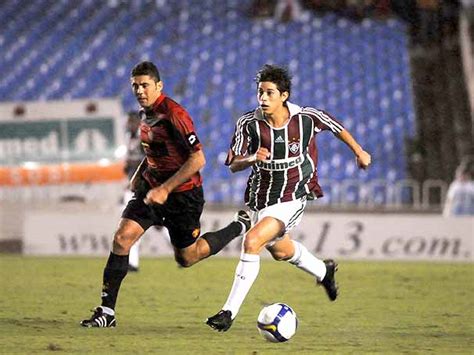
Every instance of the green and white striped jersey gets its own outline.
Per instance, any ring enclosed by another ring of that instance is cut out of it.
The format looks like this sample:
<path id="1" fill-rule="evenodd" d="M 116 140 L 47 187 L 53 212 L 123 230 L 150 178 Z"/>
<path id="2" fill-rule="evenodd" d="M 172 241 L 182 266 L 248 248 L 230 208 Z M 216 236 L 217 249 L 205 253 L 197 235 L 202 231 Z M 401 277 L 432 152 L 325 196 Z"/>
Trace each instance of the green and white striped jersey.
<path id="1" fill-rule="evenodd" d="M 341 123 L 325 112 L 311 107 L 303 107 L 287 102 L 290 118 L 284 127 L 274 128 L 267 122 L 261 109 L 258 108 L 245 114 L 238 119 L 226 163 L 230 165 L 234 156 L 245 156 L 253 154 L 261 147 L 267 148 L 271 155 L 269 159 L 258 163 L 252 166 L 252 171 L 249 177 L 245 194 L 245 202 L 252 210 L 258 210 L 277 203 L 295 200 L 307 195 L 322 197 L 322 190 L 318 183 L 317 170 L 318 153 L 315 140 L 316 134 L 324 130 L 329 130 L 336 134 L 342 132 L 344 128 Z"/>

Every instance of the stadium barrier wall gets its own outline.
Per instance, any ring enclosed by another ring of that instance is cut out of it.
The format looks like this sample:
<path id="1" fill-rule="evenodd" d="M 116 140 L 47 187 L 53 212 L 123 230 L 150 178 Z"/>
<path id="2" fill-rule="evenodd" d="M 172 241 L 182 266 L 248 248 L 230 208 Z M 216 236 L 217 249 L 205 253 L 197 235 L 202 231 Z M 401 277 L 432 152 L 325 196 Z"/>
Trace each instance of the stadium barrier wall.
<path id="1" fill-rule="evenodd" d="M 74 184 L 85 184 L 120 181 L 124 179 L 123 166 L 123 155 L 125 148 L 123 138 L 124 115 L 120 100 L 116 99 L 101 99 L 100 101 L 88 99 L 64 101 L 0 103 L 0 179 L 0 201 L 7 190 L 21 187 Z"/>
<path id="2" fill-rule="evenodd" d="M 116 149 L 123 144 L 123 137 L 124 115 L 120 100 L 116 99 L 103 99 L 99 101 L 90 99 L 81 100 L 37 102 L 5 103 L 0 103 L 0 167 L 19 166 L 30 168 L 35 166 L 61 163 L 88 162 L 102 162 L 106 159 L 112 161 L 116 160 Z"/>
<path id="3" fill-rule="evenodd" d="M 76 100 L 4 102 L 0 104 L 0 251 L 18 251 L 23 234 L 24 216 L 28 213 L 30 206 L 36 203 L 44 206 L 56 201 L 69 201 L 73 200 L 91 202 L 116 201 L 121 196 L 126 185 L 126 177 L 123 170 L 123 160 L 126 150 L 123 130 L 125 122 L 125 116 L 120 99 L 116 98 L 91 99 Z"/>
<path id="4" fill-rule="evenodd" d="M 473 244 L 474 217 L 445 218 L 439 215 L 387 214 L 347 214 L 306 212 L 302 222 L 292 233 L 294 238 L 301 241 L 309 250 L 321 257 L 333 257 L 341 259 L 368 260 L 413 260 L 464 262 L 473 262 L 474 249 Z M 24 227 L 23 252 L 27 255 L 86 256 L 106 256 L 110 250 L 113 232 L 116 228 L 120 214 L 120 208 L 79 210 L 71 206 L 67 208 L 32 211 L 25 216 Z M 166 229 L 157 229 L 151 228 L 143 237 L 140 246 L 142 256 L 169 256 L 173 254 Z M 221 211 L 206 209 L 201 220 L 203 232 L 217 229 L 225 225 L 232 219 L 233 211 Z M 241 238 L 237 238 L 218 255 L 225 257 L 236 257 L 240 255 Z M 264 251 L 261 256 L 269 258 L 269 253 Z"/>

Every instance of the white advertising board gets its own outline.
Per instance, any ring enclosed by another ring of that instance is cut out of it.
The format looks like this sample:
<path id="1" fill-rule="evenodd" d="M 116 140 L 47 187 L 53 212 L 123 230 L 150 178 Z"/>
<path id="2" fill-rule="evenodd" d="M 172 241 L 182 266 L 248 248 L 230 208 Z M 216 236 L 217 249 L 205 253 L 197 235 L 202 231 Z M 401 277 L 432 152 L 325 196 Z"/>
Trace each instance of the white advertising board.
<path id="1" fill-rule="evenodd" d="M 311 252 L 320 257 L 329 257 L 345 259 L 382 260 L 425 260 L 474 262 L 474 217 L 447 218 L 437 215 L 373 214 L 340 214 L 312 213 L 306 212 L 301 224 L 293 230 L 292 237 L 301 241 Z M 70 212 L 58 210 L 49 212 L 31 212 L 25 218 L 24 253 L 32 255 L 107 255 L 110 249 L 113 234 L 118 222 L 119 211 L 87 212 Z M 140 248 L 142 256 L 169 256 L 173 254 L 166 229 L 159 230 L 152 228 L 142 238 Z M 206 210 L 201 220 L 203 232 L 223 227 L 232 219 L 233 213 Z M 238 257 L 240 253 L 241 238 L 237 238 L 218 254 L 221 256 Z M 261 256 L 270 256 L 265 250 Z"/>

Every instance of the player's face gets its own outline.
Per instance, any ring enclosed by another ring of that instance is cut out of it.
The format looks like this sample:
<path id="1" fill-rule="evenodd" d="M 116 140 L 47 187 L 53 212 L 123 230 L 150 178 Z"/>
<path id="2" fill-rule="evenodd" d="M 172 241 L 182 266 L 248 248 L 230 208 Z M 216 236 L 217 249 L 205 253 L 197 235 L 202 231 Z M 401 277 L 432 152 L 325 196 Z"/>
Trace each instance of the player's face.
<path id="1" fill-rule="evenodd" d="M 288 97 L 288 93 L 286 91 L 282 93 L 278 89 L 276 84 L 272 82 L 260 82 L 258 85 L 257 94 L 257 98 L 260 106 L 263 112 L 268 115 L 271 115 L 282 109 L 285 101 Z"/>
<path id="2" fill-rule="evenodd" d="M 152 106 L 161 94 L 163 87 L 163 81 L 155 82 L 153 78 L 148 75 L 139 75 L 131 78 L 131 83 L 133 92 L 139 104 L 144 108 Z"/>

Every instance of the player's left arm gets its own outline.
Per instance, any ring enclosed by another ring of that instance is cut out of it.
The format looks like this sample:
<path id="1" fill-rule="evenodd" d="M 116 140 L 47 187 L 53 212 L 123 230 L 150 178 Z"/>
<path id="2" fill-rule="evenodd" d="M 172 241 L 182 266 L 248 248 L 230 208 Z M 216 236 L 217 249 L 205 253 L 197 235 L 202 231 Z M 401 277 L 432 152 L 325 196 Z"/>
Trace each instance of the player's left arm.
<path id="1" fill-rule="evenodd" d="M 202 145 L 199 140 L 195 132 L 193 121 L 187 112 L 183 109 L 177 109 L 171 116 L 171 121 L 176 130 L 178 139 L 182 139 L 182 143 L 186 146 L 189 152 L 188 158 L 175 174 L 174 174 L 162 184 L 150 190 L 144 200 L 148 204 L 164 204 L 166 201 L 170 193 L 179 186 L 191 179 L 193 175 L 199 172 L 204 166 L 206 162 L 204 153 L 202 149 Z"/>
<path id="2" fill-rule="evenodd" d="M 161 185 L 150 190 L 144 200 L 146 204 L 164 204 L 166 201 L 170 193 L 176 188 L 190 179 L 191 177 L 202 169 L 206 163 L 204 154 L 202 150 L 198 150 L 191 153 L 186 161 L 179 170 Z"/>
<path id="3" fill-rule="evenodd" d="M 352 135 L 345 129 L 340 132 L 335 134 L 338 138 L 346 144 L 353 152 L 356 158 L 356 162 L 359 168 L 363 169 L 367 169 L 371 162 L 371 155 L 361 147 Z"/>
<path id="4" fill-rule="evenodd" d="M 317 133 L 322 130 L 329 130 L 349 147 L 353 152 L 355 154 L 357 166 L 362 169 L 367 169 L 371 162 L 371 155 L 363 149 L 349 132 L 344 127 L 339 121 L 325 111 L 315 109 L 311 107 L 306 107 L 302 111 L 314 119 L 315 131 Z"/>

